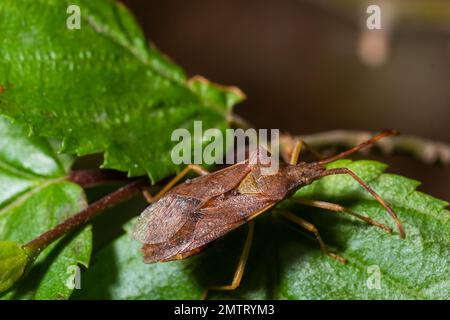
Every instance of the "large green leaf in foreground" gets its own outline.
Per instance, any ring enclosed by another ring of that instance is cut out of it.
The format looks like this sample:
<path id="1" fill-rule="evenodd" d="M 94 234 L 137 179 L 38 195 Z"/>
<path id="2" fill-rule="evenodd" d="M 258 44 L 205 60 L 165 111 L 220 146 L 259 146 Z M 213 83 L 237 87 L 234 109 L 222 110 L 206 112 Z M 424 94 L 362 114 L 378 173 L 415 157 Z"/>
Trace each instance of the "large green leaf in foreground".
<path id="1" fill-rule="evenodd" d="M 348 259 L 348 264 L 343 265 L 325 256 L 312 236 L 272 212 L 257 218 L 254 242 L 247 268 L 240 288 L 232 293 L 212 293 L 210 298 L 229 297 L 239 298 L 322 299 L 447 299 L 450 295 L 450 238 L 449 211 L 444 209 L 447 204 L 415 190 L 418 185 L 415 181 L 383 172 L 387 166 L 371 161 L 352 161 L 343 160 L 330 165 L 336 167 L 346 166 L 355 171 L 381 194 L 392 206 L 405 226 L 407 240 L 400 240 L 398 233 L 389 234 L 345 215 L 284 203 L 289 209 L 317 225 L 326 243 L 334 250 Z M 204 253 L 182 261 L 145 265 L 139 251 L 140 245 L 127 235 L 122 236 L 96 254 L 92 268 L 83 277 L 83 289 L 77 292 L 79 298 L 152 299 L 198 299 L 206 285 L 230 283 L 247 229 L 246 225 L 213 244 Z M 332 201 L 344 204 L 352 209 L 393 225 L 383 208 L 350 178 L 343 176 L 330 176 L 300 190 L 295 196 Z"/>
<path id="2" fill-rule="evenodd" d="M 59 138 L 63 141 L 63 151 L 81 155 L 100 152 L 105 152 L 104 167 L 127 171 L 132 175 L 143 175 L 147 173 L 156 181 L 174 172 L 176 168 L 170 158 L 170 151 L 174 144 L 171 140 L 173 129 L 186 128 L 192 131 L 194 119 L 203 121 L 203 130 L 210 128 L 224 129 L 231 107 L 243 97 L 238 89 L 215 86 L 200 78 L 188 80 L 182 70 L 170 62 L 154 48 L 149 48 L 142 32 L 129 12 L 121 5 L 109 0 L 1 0 L 0 5 L 0 91 L 0 112 L 29 125 L 34 134 Z M 66 21 L 71 15 L 66 13 L 69 4 L 80 6 L 81 29 L 69 30 L 66 26 Z"/>
<path id="3" fill-rule="evenodd" d="M 24 244 L 51 228 L 69 216 L 81 210 L 87 206 L 83 190 L 79 186 L 65 180 L 70 163 L 70 159 L 57 156 L 52 147 L 46 140 L 37 137 L 31 138 L 27 137 L 26 130 L 20 126 L 14 125 L 4 118 L 0 116 L 0 241 L 13 241 L 19 244 Z M 69 297 L 73 289 L 70 285 L 75 274 L 74 269 L 78 264 L 88 266 L 92 245 L 91 232 L 88 227 L 77 234 L 53 244 L 42 252 L 26 278 L 0 298 L 64 299 Z M 18 263 L 21 256 L 16 254 L 14 259 L 10 259 L 13 247 L 11 242 L 3 242 L 0 248 L 1 268 L 7 269 L 11 263 Z"/>

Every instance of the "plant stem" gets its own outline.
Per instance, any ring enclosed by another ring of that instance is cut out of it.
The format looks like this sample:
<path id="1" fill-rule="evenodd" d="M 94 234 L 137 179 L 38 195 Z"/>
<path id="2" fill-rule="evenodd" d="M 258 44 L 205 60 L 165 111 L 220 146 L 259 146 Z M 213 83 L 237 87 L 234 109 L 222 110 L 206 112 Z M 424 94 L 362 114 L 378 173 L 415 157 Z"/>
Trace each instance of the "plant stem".
<path id="1" fill-rule="evenodd" d="M 399 135 L 401 136 L 391 137 L 378 142 L 375 145 L 385 154 L 390 154 L 394 152 L 404 153 L 412 156 L 427 164 L 433 164 L 440 163 L 445 166 L 450 166 L 450 144 L 445 142 L 441 142 L 410 135 Z M 372 137 L 374 133 L 367 131 L 339 130 L 334 130 L 305 135 L 294 136 L 288 133 L 280 133 L 281 144 L 285 144 L 288 148 L 295 145 L 297 138 L 303 139 L 308 145 L 314 149 L 322 149 L 339 146 L 348 148 L 358 144 Z M 236 114 L 231 114 L 229 120 L 232 125 L 245 130 L 254 126 Z"/>
<path id="2" fill-rule="evenodd" d="M 71 171 L 69 176 L 69 180 L 79 185 L 84 188 L 94 187 L 101 184 L 112 183 L 118 183 L 122 182 L 127 181 L 127 177 L 123 173 L 115 171 L 109 170 L 74 170 L 76 171 Z"/>
<path id="3" fill-rule="evenodd" d="M 37 255 L 50 244 L 64 235 L 83 225 L 101 212 L 113 206 L 130 198 L 139 192 L 146 183 L 145 179 L 140 179 L 129 184 L 104 197 L 90 205 L 85 209 L 62 222 L 52 229 L 42 234 L 28 243 L 24 245 L 24 249 L 30 251 L 32 255 Z"/>
<path id="4" fill-rule="evenodd" d="M 446 166 L 450 165 L 450 144 L 443 142 L 438 142 L 428 139 L 407 135 L 401 135 L 399 136 L 386 138 L 374 144 L 385 154 L 389 154 L 396 152 L 405 153 L 411 155 L 427 164 L 431 164 L 440 163 Z M 282 134 L 282 142 L 293 145 L 297 137 L 303 139 L 307 144 L 315 149 L 321 149 L 338 146 L 347 147 L 353 146 L 373 136 L 373 133 L 366 131 L 335 130 L 333 131 L 321 132 L 319 133 L 294 137 L 288 134 Z"/>

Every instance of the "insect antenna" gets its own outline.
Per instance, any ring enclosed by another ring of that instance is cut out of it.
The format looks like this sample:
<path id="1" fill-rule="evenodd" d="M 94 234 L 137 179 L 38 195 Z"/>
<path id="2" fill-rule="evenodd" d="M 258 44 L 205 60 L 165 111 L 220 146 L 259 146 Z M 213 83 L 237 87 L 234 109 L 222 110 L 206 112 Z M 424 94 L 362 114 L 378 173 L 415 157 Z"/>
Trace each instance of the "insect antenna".
<path id="1" fill-rule="evenodd" d="M 401 238 L 405 240 L 405 234 L 404 229 L 400 221 L 397 216 L 387 203 L 369 186 L 359 177 L 355 173 L 349 169 L 345 168 L 336 168 L 332 169 L 326 170 L 322 172 L 321 177 L 332 175 L 341 174 L 348 174 L 354 179 L 366 190 L 386 209 L 395 222 L 399 231 Z"/>
<path id="2" fill-rule="evenodd" d="M 384 131 L 364 142 L 348 150 L 338 154 L 319 161 L 316 163 L 321 164 L 326 164 L 334 161 L 340 159 L 344 158 L 358 151 L 367 146 L 372 144 L 385 137 L 397 135 L 399 134 L 399 132 L 395 130 L 384 130 Z"/>

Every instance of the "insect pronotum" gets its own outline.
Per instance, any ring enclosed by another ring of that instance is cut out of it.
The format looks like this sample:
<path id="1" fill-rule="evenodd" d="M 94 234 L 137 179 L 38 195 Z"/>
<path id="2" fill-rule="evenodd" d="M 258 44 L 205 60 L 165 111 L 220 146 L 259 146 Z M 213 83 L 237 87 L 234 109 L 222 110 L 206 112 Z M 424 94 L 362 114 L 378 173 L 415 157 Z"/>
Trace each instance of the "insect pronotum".
<path id="1" fill-rule="evenodd" d="M 156 196 L 152 197 L 147 191 L 143 193 L 151 204 L 142 214 L 134 230 L 133 237 L 144 244 L 142 249 L 145 263 L 183 259 L 200 252 L 205 246 L 243 224 L 248 222 L 249 230 L 236 272 L 230 285 L 212 287 L 209 289 L 224 290 L 232 290 L 238 287 L 243 274 L 250 249 L 254 229 L 252 219 L 271 208 L 300 188 L 326 176 L 341 174 L 350 175 L 384 207 L 396 223 L 401 238 L 405 238 L 405 233 L 399 220 L 388 204 L 360 178 L 353 172 L 346 168 L 327 169 L 324 165 L 347 156 L 385 137 L 398 134 L 393 130 L 386 130 L 351 149 L 331 157 L 311 163 L 297 162 L 303 145 L 301 140 L 297 141 L 290 158 L 290 163 L 280 163 L 278 172 L 270 175 L 261 175 L 264 161 L 258 161 L 262 155 L 261 149 L 250 154 L 248 160 L 211 173 L 196 165 L 189 165 L 163 188 Z M 289 212 L 281 211 L 281 215 L 313 233 L 317 239 L 323 252 L 342 263 L 347 262 L 344 258 L 330 251 L 322 240 L 316 227 L 300 217 Z M 330 210 L 348 213 L 368 223 L 391 232 L 391 228 L 359 214 L 352 212 L 337 204 L 306 199 L 296 200 L 303 204 Z M 201 176 L 175 186 L 189 171 L 193 171 Z"/>

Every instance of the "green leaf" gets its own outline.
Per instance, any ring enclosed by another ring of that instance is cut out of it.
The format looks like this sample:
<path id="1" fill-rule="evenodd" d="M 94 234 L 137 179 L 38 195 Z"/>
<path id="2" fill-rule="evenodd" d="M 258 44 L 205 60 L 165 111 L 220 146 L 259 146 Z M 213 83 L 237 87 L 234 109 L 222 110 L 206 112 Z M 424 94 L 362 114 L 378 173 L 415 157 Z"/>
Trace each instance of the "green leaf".
<path id="1" fill-rule="evenodd" d="M 449 275 L 450 246 L 449 211 L 445 209 L 446 203 L 415 190 L 419 184 L 415 181 L 395 175 L 384 173 L 386 165 L 372 161 L 343 161 L 334 162 L 330 167 L 347 167 L 353 170 L 372 186 L 380 195 L 390 203 L 404 225 L 407 235 L 406 240 L 401 240 L 398 233 L 390 234 L 344 214 L 309 208 L 285 201 L 281 205 L 316 225 L 328 246 L 349 260 L 346 266 L 324 255 L 312 235 L 273 212 L 266 213 L 256 219 L 255 236 L 246 270 L 240 287 L 234 292 L 211 292 L 210 298 L 285 299 L 448 299 L 450 287 Z M 132 240 L 129 235 L 123 235 L 96 253 L 92 267 L 83 275 L 84 288 L 78 292 L 77 298 L 150 299 L 198 299 L 206 286 L 231 283 L 248 227 L 243 226 L 213 244 L 202 253 L 187 260 L 146 265 L 142 261 L 139 244 Z M 337 175 L 324 178 L 298 191 L 294 196 L 340 203 L 355 211 L 392 225 L 394 225 L 383 208 L 349 177 Z M 376 283 L 378 273 L 380 286 Z"/>
<path id="2" fill-rule="evenodd" d="M 101 152 L 106 153 L 103 167 L 127 171 L 131 177 L 148 173 L 154 182 L 173 173 L 178 169 L 171 161 L 170 152 L 175 143 L 171 141 L 171 133 L 178 128 L 186 128 L 192 132 L 194 120 L 203 120 L 203 129 L 212 128 L 224 129 L 232 106 L 244 97 L 238 89 L 216 86 L 201 78 L 187 79 L 184 72 L 155 49 L 148 46 L 145 38 L 131 14 L 121 5 L 113 1 L 103 0 L 84 0 L 66 1 L 44 0 L 5 0 L 0 2 L 0 29 L 4 31 L 0 40 L 1 55 L 0 72 L 0 112 L 28 125 L 34 134 L 62 139 L 64 152 L 82 155 Z M 66 21 L 69 16 L 66 11 L 69 4 L 78 5 L 81 11 L 81 30 L 67 30 Z"/>
<path id="3" fill-rule="evenodd" d="M 86 207 L 86 202 L 84 192 L 79 186 L 66 180 L 66 176 L 69 163 L 67 158 L 61 158 L 57 156 L 50 143 L 41 138 L 33 137 L 27 137 L 26 130 L 18 125 L 14 125 L 4 118 L 0 116 L 0 240 L 6 240 L 24 244 L 51 228 L 66 218 Z M 77 235 L 65 238 L 51 245 L 40 254 L 27 277 L 11 290 L 2 296 L 2 298 L 12 298 L 61 299 L 69 297 L 73 289 L 66 285 L 73 274 L 69 274 L 70 267 L 81 264 L 87 267 L 89 261 L 92 242 L 90 229 L 86 228 Z"/>
<path id="4" fill-rule="evenodd" d="M 91 272 L 82 275 L 82 289 L 76 292 L 75 298 L 90 299 L 146 299 L 150 298 L 155 299 L 197 299 L 201 296 L 202 288 L 195 280 L 194 269 L 196 258 L 180 262 L 170 262 L 163 264 L 144 264 L 139 253 L 140 245 L 126 234 L 120 237 L 107 246 L 95 256 L 96 268 Z M 110 267 L 106 267 L 108 260 Z"/>
<path id="5" fill-rule="evenodd" d="M 390 204 L 404 225 L 407 236 L 406 241 L 399 240 L 398 234 L 392 236 L 374 228 L 352 223 L 343 223 L 351 219 L 341 217 L 337 218 L 326 212 L 314 212 L 308 215 L 311 221 L 316 222 L 320 230 L 324 229 L 329 238 L 334 238 L 333 245 L 349 259 L 349 264 L 342 266 L 323 258 L 317 253 L 300 257 L 282 265 L 282 271 L 280 280 L 281 296 L 285 298 L 299 298 L 312 299 L 316 298 L 337 299 L 357 298 L 372 299 L 448 299 L 450 292 L 449 268 L 450 264 L 450 227 L 449 222 L 450 212 L 444 208 L 449 204 L 415 190 L 421 183 L 396 175 L 383 173 L 386 166 L 374 161 L 358 161 L 342 160 L 332 164 L 331 167 L 348 167 L 357 173 L 375 189 Z M 332 201 L 340 201 L 356 212 L 364 213 L 380 221 L 390 221 L 383 208 L 348 176 L 331 176 L 300 190 L 296 196 Z M 280 260 L 285 262 L 295 248 L 292 242 L 287 244 L 280 253 Z M 380 272 L 380 289 L 375 288 L 372 282 L 378 271 Z"/>
<path id="6" fill-rule="evenodd" d="M 20 278 L 21 278 L 29 261 L 29 258 L 26 252 L 21 245 L 11 241 L 0 241 L 0 292 L 6 291 L 8 289 Z"/>

